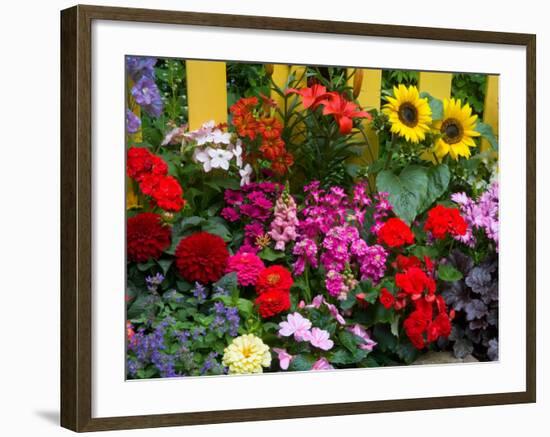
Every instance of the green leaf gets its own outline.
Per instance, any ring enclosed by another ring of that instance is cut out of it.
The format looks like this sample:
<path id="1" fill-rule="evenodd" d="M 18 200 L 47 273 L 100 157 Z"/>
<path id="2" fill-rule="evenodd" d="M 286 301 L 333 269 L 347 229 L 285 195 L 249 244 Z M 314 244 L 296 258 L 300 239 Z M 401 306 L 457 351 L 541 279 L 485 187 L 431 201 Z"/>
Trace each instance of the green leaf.
<path id="1" fill-rule="evenodd" d="M 407 341 L 402 342 L 397 346 L 396 351 L 397 355 L 407 364 L 411 364 L 419 355 L 420 351 L 414 347 L 414 346 L 410 341 L 406 340 Z"/>
<path id="2" fill-rule="evenodd" d="M 446 163 L 429 168 L 427 171 L 428 181 L 426 195 L 419 210 L 420 213 L 429 208 L 433 203 L 446 192 L 450 181 L 450 171 Z"/>
<path id="3" fill-rule="evenodd" d="M 339 339 L 341 344 L 352 353 L 356 351 L 358 347 L 357 346 L 359 339 L 359 338 L 355 336 L 355 335 L 348 331 L 341 331 L 338 336 Z"/>
<path id="4" fill-rule="evenodd" d="M 173 262 L 173 259 L 161 259 L 157 260 L 158 265 L 160 266 L 162 270 L 164 275 L 166 275 L 169 269 Z"/>
<path id="5" fill-rule="evenodd" d="M 266 247 L 260 251 L 258 255 L 260 258 L 271 262 L 285 257 L 285 253 L 281 251 L 276 251 L 270 248 L 270 247 Z"/>
<path id="6" fill-rule="evenodd" d="M 427 92 L 423 92 L 419 94 L 421 98 L 427 98 L 428 100 L 429 105 L 432 112 L 432 119 L 435 120 L 441 120 L 443 117 L 443 103 L 441 100 L 434 97 L 428 93 Z"/>
<path id="7" fill-rule="evenodd" d="M 294 371 L 307 371 L 311 369 L 315 361 L 314 357 L 310 355 L 305 355 L 302 354 L 294 356 L 289 366 L 289 370 Z"/>
<path id="8" fill-rule="evenodd" d="M 220 237 L 225 241 L 228 242 L 232 240 L 232 237 L 230 232 L 226 225 L 217 221 L 214 217 L 202 224 L 201 229 L 206 232 L 216 235 Z"/>
<path id="9" fill-rule="evenodd" d="M 143 313 L 149 309 L 152 304 L 149 294 L 144 294 L 139 296 L 138 296 L 128 309 L 126 317 L 129 319 L 135 319 L 140 317 Z"/>
<path id="10" fill-rule="evenodd" d="M 213 288 L 214 292 L 217 286 L 224 290 L 229 291 L 230 293 L 234 290 L 237 289 L 238 284 L 237 283 L 237 276 L 236 272 L 232 272 L 225 275 L 219 280 L 215 283 L 213 284 Z"/>
<path id="11" fill-rule="evenodd" d="M 475 130 L 481 134 L 490 144 L 493 149 L 497 151 L 498 151 L 498 141 L 495 135 L 491 126 L 485 123 L 481 122 L 478 121 L 476 125 Z"/>
<path id="12" fill-rule="evenodd" d="M 411 250 L 412 254 L 418 258 L 423 259 L 425 255 L 426 256 L 432 258 L 436 258 L 438 255 L 438 251 L 436 247 L 434 246 L 416 246 Z"/>
<path id="13" fill-rule="evenodd" d="M 155 266 L 155 262 L 154 260 L 150 260 L 145 263 L 138 263 L 137 266 L 138 270 L 144 272 L 150 269 Z"/>
<path id="14" fill-rule="evenodd" d="M 377 324 L 373 329 L 373 339 L 378 343 L 376 348 L 383 352 L 388 352 L 394 351 L 398 343 L 398 339 L 392 332 L 391 327 L 387 324 Z"/>
<path id="15" fill-rule="evenodd" d="M 427 195 L 428 183 L 428 170 L 424 167 L 415 165 L 411 165 L 403 169 L 399 177 L 387 169 L 379 173 L 376 180 L 378 191 L 389 193 L 389 201 L 397 215 L 409 224 L 413 221 L 420 211 L 420 209 Z"/>
<path id="16" fill-rule="evenodd" d="M 459 280 L 463 278 L 462 273 L 455 268 L 449 264 L 440 264 L 437 271 L 439 279 L 448 282 L 454 282 Z"/>
<path id="17" fill-rule="evenodd" d="M 237 303 L 237 307 L 240 313 L 241 313 L 246 317 L 250 316 L 250 314 L 252 314 L 254 306 L 253 302 L 249 300 L 241 298 L 239 298 Z"/>
<path id="18" fill-rule="evenodd" d="M 363 360 L 366 358 L 369 352 L 365 350 L 359 349 L 356 350 L 354 354 L 345 349 L 340 348 L 331 353 L 328 358 L 329 362 L 333 364 L 347 365 L 354 364 Z"/>
<path id="19" fill-rule="evenodd" d="M 180 222 L 180 228 L 181 232 L 183 232 L 188 229 L 197 226 L 201 225 L 205 220 L 204 218 L 196 216 L 193 216 L 185 218 Z"/>

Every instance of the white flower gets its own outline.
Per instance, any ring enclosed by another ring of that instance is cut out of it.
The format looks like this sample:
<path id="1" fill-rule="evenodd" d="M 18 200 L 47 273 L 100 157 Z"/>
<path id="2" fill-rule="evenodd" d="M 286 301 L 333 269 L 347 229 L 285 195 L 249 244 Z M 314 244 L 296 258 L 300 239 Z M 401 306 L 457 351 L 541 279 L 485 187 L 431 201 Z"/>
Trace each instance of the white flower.
<path id="1" fill-rule="evenodd" d="M 236 144 L 235 145 L 232 150 L 233 153 L 236 159 L 236 163 L 239 168 L 242 168 L 243 161 L 242 158 L 242 154 L 243 150 L 241 144 L 242 146 L 242 144 L 241 140 L 237 140 Z"/>
<path id="2" fill-rule="evenodd" d="M 216 129 L 212 132 L 211 137 L 211 141 L 216 144 L 224 144 L 229 145 L 230 143 L 231 138 L 231 134 L 223 131 L 219 129 Z"/>
<path id="3" fill-rule="evenodd" d="M 212 168 L 211 158 L 209 152 L 209 151 L 213 149 L 208 148 L 202 149 L 198 149 L 200 148 L 195 149 L 194 156 L 194 160 L 197 162 L 202 163 L 204 171 L 208 174 Z"/>
<path id="4" fill-rule="evenodd" d="M 229 168 L 230 161 L 233 157 L 233 154 L 231 152 L 221 149 L 216 149 L 208 148 L 208 155 L 211 157 L 210 164 L 212 168 L 221 168 L 227 171 Z"/>
<path id="5" fill-rule="evenodd" d="M 242 186 L 247 184 L 250 183 L 250 177 L 252 173 L 252 168 L 250 164 L 246 164 L 244 168 L 239 170 L 239 173 L 241 177 L 241 180 L 240 185 Z"/>

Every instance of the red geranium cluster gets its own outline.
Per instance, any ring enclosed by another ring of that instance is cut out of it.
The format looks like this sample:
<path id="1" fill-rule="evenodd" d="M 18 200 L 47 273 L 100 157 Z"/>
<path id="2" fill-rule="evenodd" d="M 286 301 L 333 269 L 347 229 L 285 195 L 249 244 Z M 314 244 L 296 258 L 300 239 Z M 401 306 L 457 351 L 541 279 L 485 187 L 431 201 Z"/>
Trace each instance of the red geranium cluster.
<path id="1" fill-rule="evenodd" d="M 259 295 L 255 302 L 258 307 L 259 314 L 264 318 L 269 318 L 284 311 L 289 310 L 291 305 L 290 298 L 290 291 L 293 281 L 291 274 L 287 269 L 279 265 L 275 265 L 267 268 L 262 271 L 256 283 L 256 291 Z"/>
<path id="2" fill-rule="evenodd" d="M 399 218 L 391 218 L 386 221 L 378 231 L 378 241 L 392 248 L 397 248 L 407 244 L 414 244 L 415 237 L 409 226 Z"/>
<path id="3" fill-rule="evenodd" d="M 425 231 L 430 232 L 436 239 L 445 239 L 448 235 L 453 236 L 463 236 L 467 231 L 467 224 L 457 208 L 451 208 L 441 205 L 437 205 L 428 212 L 428 217 L 424 227 Z"/>
<path id="4" fill-rule="evenodd" d="M 168 175 L 168 167 L 165 161 L 160 157 L 153 154 L 146 148 L 132 147 L 128 150 L 127 169 L 127 173 L 129 177 L 138 182 L 141 190 L 144 194 L 150 196 L 156 206 L 167 211 L 179 212 L 185 204 L 183 197 L 183 191 L 178 181 L 173 177 Z"/>
<path id="5" fill-rule="evenodd" d="M 332 115 L 339 127 L 340 133 L 344 135 L 349 134 L 353 127 L 353 120 L 356 118 L 364 118 L 373 119 L 369 112 L 361 111 L 358 105 L 353 102 L 348 100 L 343 94 L 336 92 L 328 92 L 324 86 L 318 84 L 314 84 L 310 87 L 298 89 L 291 88 L 286 91 L 287 94 L 292 93 L 299 94 L 302 98 L 302 104 L 305 109 L 309 108 L 316 109 L 318 106 L 323 105 L 323 115 Z"/>
<path id="6" fill-rule="evenodd" d="M 177 270 L 184 279 L 191 282 L 197 282 L 204 284 L 215 282 L 221 278 L 225 271 L 229 254 L 225 243 L 221 237 L 205 232 L 198 232 L 182 239 L 178 245 L 175 253 Z"/>
<path id="7" fill-rule="evenodd" d="M 171 236 L 171 231 L 169 227 L 163 224 L 161 216 L 153 213 L 145 212 L 132 217 L 127 220 L 127 229 L 126 233 L 127 239 L 127 256 L 129 261 L 137 262 L 141 263 L 146 262 L 150 259 L 157 259 L 161 256 L 162 252 L 170 246 Z"/>
<path id="8" fill-rule="evenodd" d="M 382 289 L 379 299 L 382 305 L 388 309 L 392 307 L 396 310 L 401 310 L 407 308 L 409 304 L 413 304 L 413 311 L 408 315 L 403 324 L 406 334 L 414 346 L 420 350 L 440 337 L 448 337 L 450 333 L 452 313 L 448 314 L 445 302 L 442 296 L 436 294 L 436 283 L 434 279 L 434 265 L 430 258 L 424 257 L 423 261 L 414 256 L 408 256 L 398 255 L 394 267 L 399 271 L 395 276 L 395 283 L 398 289 L 396 297 L 386 289 Z"/>
<path id="9" fill-rule="evenodd" d="M 260 109 L 257 108 L 259 102 L 257 97 L 249 97 L 238 100 L 230 109 L 232 116 L 232 123 L 236 129 L 239 136 L 248 138 L 253 141 L 258 138 L 259 148 L 262 158 L 270 162 L 270 168 L 276 175 L 280 176 L 284 175 L 293 164 L 294 160 L 292 154 L 287 151 L 283 140 L 281 136 L 283 128 L 283 126 L 279 119 L 273 115 L 271 109 L 275 103 L 272 100 L 264 98 Z"/>

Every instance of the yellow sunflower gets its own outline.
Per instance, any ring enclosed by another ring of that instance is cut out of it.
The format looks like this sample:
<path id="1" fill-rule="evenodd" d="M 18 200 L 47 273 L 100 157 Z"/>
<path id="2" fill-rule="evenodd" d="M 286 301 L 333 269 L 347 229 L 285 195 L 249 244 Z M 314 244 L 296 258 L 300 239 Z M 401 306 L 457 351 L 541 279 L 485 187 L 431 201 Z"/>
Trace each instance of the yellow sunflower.
<path id="1" fill-rule="evenodd" d="M 472 115 L 472 108 L 467 104 L 462 105 L 460 99 L 456 100 L 452 98 L 450 99 L 445 99 L 443 103 L 444 109 L 443 119 L 434 122 L 434 127 L 441 136 L 437 141 L 433 150 L 437 157 L 441 159 L 448 154 L 456 161 L 461 156 L 467 158 L 471 157 L 470 148 L 477 146 L 473 138 L 481 135 L 475 130 L 477 119 L 477 115 Z"/>
<path id="2" fill-rule="evenodd" d="M 391 123 L 391 132 L 403 137 L 408 141 L 418 143 L 424 139 L 426 134 L 430 129 L 430 125 L 432 121 L 432 113 L 427 98 L 420 98 L 417 87 L 413 86 L 407 87 L 401 84 L 393 89 L 394 97 L 386 97 L 389 103 L 385 104 L 382 111 L 388 116 Z"/>

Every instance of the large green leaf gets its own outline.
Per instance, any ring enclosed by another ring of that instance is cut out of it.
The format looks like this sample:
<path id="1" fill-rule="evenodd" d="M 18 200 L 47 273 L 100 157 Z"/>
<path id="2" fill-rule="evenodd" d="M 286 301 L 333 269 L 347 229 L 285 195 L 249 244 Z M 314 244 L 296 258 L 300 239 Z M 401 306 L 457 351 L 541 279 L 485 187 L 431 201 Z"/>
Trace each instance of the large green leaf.
<path id="1" fill-rule="evenodd" d="M 496 137 L 491 126 L 485 123 L 477 121 L 475 130 L 478 132 L 489 142 L 491 146 L 494 150 L 498 150 L 498 142 Z"/>
<path id="2" fill-rule="evenodd" d="M 303 355 L 302 354 L 294 356 L 289 366 L 289 370 L 294 371 L 306 371 L 311 369 L 316 360 L 313 356 L 309 355 Z"/>
<path id="3" fill-rule="evenodd" d="M 389 201 L 397 215 L 409 224 L 413 221 L 420 211 L 427 196 L 428 182 L 428 169 L 424 167 L 416 165 L 412 165 L 403 169 L 400 175 L 396 175 L 389 170 L 385 170 L 379 173 L 376 180 L 378 191 L 389 193 Z"/>
<path id="4" fill-rule="evenodd" d="M 448 187 L 450 180 L 450 171 L 446 163 L 429 168 L 427 171 L 428 181 L 426 195 L 418 212 L 422 212 L 429 208 L 436 200 L 444 194 Z"/>
<path id="5" fill-rule="evenodd" d="M 432 112 L 432 119 L 435 120 L 441 120 L 443 117 L 443 103 L 441 100 L 434 97 L 428 93 L 427 92 L 423 92 L 419 94 L 421 98 L 427 98 L 428 100 L 429 105 Z"/>
<path id="6" fill-rule="evenodd" d="M 454 282 L 460 280 L 463 276 L 461 272 L 449 264 L 440 264 L 437 271 L 438 275 L 438 278 L 444 281 L 449 282 Z"/>

